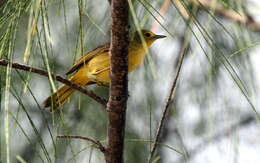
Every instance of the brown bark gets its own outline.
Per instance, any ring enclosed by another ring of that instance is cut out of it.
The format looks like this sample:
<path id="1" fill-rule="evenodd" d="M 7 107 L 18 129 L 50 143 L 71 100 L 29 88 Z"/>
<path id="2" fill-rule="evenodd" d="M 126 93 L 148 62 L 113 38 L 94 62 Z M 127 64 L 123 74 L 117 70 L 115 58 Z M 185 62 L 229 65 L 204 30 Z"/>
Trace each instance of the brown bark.
<path id="1" fill-rule="evenodd" d="M 51 74 L 52 78 L 65 84 L 71 87 L 76 90 L 80 91 L 82 93 L 87 95 L 98 102 L 104 106 L 107 104 L 107 101 L 101 97 L 97 96 L 93 91 L 88 90 L 77 84 L 70 81 L 69 80 L 62 77 L 58 75 Z M 3 66 L 7 66 L 8 64 L 12 64 L 12 68 L 13 68 L 26 71 L 35 73 L 39 74 L 43 76 L 49 77 L 48 72 L 44 70 L 37 68 L 21 64 L 17 63 L 11 63 L 8 61 L 4 59 L 1 59 L 0 61 L 0 65 Z"/>
<path id="2" fill-rule="evenodd" d="M 128 58 L 128 46 L 129 42 L 128 31 L 128 4 L 127 0 L 112 0 L 111 4 L 112 10 L 111 14 L 112 18 L 112 26 L 110 52 L 110 69 L 111 67 L 110 76 L 111 80 L 110 85 L 109 97 L 109 101 L 107 105 L 108 117 L 109 120 L 108 125 L 108 146 L 105 154 L 105 158 L 107 163 L 123 163 L 124 134 L 125 126 L 125 116 L 127 105 L 127 98 L 128 94 L 127 87 Z"/>

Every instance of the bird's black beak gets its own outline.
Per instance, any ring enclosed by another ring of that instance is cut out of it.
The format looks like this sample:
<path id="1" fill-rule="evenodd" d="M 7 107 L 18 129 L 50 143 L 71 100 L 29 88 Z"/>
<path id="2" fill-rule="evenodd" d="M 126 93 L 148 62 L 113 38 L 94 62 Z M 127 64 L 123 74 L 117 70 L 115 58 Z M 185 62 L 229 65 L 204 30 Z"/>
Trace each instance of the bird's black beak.
<path id="1" fill-rule="evenodd" d="M 156 35 L 151 38 L 155 39 L 159 39 L 164 38 L 167 36 L 161 35 Z"/>

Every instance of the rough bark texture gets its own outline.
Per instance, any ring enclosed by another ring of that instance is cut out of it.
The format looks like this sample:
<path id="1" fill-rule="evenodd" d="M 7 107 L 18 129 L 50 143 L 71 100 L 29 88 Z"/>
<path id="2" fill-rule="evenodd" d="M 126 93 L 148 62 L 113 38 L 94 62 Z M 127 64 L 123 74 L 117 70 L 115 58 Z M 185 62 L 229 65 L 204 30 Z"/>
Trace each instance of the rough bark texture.
<path id="1" fill-rule="evenodd" d="M 109 101 L 107 106 L 108 116 L 109 121 L 108 124 L 108 146 L 106 151 L 105 158 L 107 163 L 122 163 L 123 161 L 124 138 L 125 122 L 125 116 L 127 105 L 127 98 L 128 94 L 127 87 L 128 58 L 128 46 L 129 42 L 128 31 L 128 4 L 127 0 L 112 0 L 111 6 L 112 8 L 112 26 L 110 52 L 110 63 L 111 67 L 110 78 L 111 78 L 110 87 Z"/>

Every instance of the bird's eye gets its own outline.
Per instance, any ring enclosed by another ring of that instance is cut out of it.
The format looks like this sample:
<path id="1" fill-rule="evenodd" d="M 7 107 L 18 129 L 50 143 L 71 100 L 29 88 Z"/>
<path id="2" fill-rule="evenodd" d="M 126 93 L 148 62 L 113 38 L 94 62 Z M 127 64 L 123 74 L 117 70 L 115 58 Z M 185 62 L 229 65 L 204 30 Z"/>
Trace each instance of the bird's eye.
<path id="1" fill-rule="evenodd" d="M 152 35 L 149 33 L 145 33 L 146 38 L 147 37 L 150 37 Z"/>

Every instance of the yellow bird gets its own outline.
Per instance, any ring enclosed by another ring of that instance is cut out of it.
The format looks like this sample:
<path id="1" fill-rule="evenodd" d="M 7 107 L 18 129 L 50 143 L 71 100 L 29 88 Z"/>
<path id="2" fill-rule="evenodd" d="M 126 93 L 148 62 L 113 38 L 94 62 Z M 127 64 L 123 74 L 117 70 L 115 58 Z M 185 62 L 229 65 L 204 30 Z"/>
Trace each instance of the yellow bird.
<path id="1" fill-rule="evenodd" d="M 69 80 L 82 86 L 83 86 L 95 83 L 98 84 L 106 84 L 110 82 L 109 71 L 110 71 L 109 52 L 110 43 L 100 46 L 84 55 L 67 71 L 66 75 L 72 74 Z M 128 53 L 128 72 L 130 72 L 137 68 L 141 63 L 142 65 L 147 50 L 142 42 L 143 42 L 138 32 L 136 31 L 132 39 L 129 44 Z M 51 105 L 54 110 L 63 104 L 75 90 L 69 86 L 63 85 L 53 94 L 44 101 L 44 106 L 49 108 Z M 146 47 L 150 47 L 155 40 L 166 37 L 162 35 L 157 35 L 150 31 L 146 30 L 141 30 L 143 37 L 144 42 L 146 42 Z"/>

